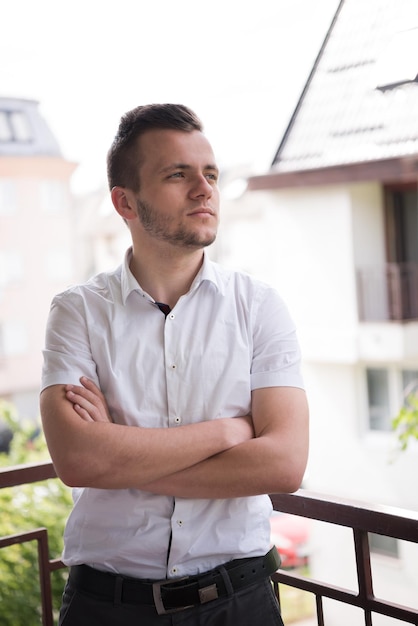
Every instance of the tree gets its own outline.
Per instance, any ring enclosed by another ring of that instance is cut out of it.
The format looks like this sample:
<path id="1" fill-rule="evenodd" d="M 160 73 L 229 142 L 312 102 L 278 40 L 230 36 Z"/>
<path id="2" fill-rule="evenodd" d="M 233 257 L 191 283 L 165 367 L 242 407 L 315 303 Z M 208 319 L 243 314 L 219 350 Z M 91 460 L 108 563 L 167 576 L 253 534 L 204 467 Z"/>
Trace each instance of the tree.
<path id="1" fill-rule="evenodd" d="M 411 439 L 418 439 L 418 394 L 417 383 L 415 380 L 413 385 L 405 390 L 405 399 L 404 404 L 395 418 L 392 423 L 394 429 L 397 434 L 402 451 L 406 449 Z"/>
<path id="2" fill-rule="evenodd" d="M 40 483 L 29 484 L 0 490 L 0 536 L 6 536 L 41 527 L 47 527 L 50 552 L 50 558 L 59 558 L 62 550 L 62 541 L 64 525 L 72 505 L 71 490 L 56 478 Z M 7 547 L 0 550 L 0 626 L 33 626 L 41 624 L 41 608 L 38 569 L 38 558 L 36 541 Z M 19 417 L 13 405 L 0 400 L 0 417 L 12 430 L 13 436 L 8 453 L 0 453 L 0 466 L 5 466 L 44 461 L 49 459 L 47 447 L 40 425 L 23 421 Z M 65 569 L 53 573 L 52 586 L 53 604 L 56 611 L 59 607 L 67 573 Z"/>

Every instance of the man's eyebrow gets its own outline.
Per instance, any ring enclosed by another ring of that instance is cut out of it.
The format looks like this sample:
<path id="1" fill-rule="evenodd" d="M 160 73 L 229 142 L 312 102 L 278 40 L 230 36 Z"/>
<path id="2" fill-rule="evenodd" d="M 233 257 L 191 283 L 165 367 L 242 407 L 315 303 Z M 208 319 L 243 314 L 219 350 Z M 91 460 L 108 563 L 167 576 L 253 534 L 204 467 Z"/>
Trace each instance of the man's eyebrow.
<path id="1" fill-rule="evenodd" d="M 173 163 L 169 165 L 165 166 L 160 169 L 160 173 L 166 173 L 175 170 L 188 170 L 193 169 L 193 166 L 192 166 L 188 164 L 179 162 L 180 163 Z M 214 164 L 208 164 L 203 167 L 205 171 L 209 170 L 218 172 L 219 171 L 218 167 Z"/>
<path id="2" fill-rule="evenodd" d="M 191 166 L 184 163 L 179 162 L 177 163 L 172 163 L 168 165 L 161 168 L 159 172 L 163 173 L 178 169 L 190 169 Z"/>

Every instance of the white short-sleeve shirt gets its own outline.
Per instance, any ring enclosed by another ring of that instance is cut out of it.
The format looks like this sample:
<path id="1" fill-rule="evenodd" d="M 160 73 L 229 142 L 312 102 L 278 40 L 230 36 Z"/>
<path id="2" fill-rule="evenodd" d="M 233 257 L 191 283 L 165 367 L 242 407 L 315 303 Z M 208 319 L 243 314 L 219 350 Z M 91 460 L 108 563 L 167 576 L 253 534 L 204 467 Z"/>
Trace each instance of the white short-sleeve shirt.
<path id="1" fill-rule="evenodd" d="M 151 297 L 142 290 L 129 269 L 130 249 L 124 262 L 115 272 L 99 274 L 84 285 L 74 287 L 54 297 L 47 326 L 42 388 L 56 384 L 79 383 L 80 376 L 85 375 L 96 382 L 106 397 L 114 422 L 133 426 L 170 428 L 205 420 L 246 415 L 250 412 L 252 389 L 275 386 L 303 387 L 300 371 L 300 353 L 294 326 L 286 307 L 275 290 L 245 274 L 224 269 L 206 258 L 188 293 L 181 297 L 166 318 Z M 132 489 L 109 490 L 85 488 L 74 490 L 74 506 L 66 526 L 63 559 L 68 566 L 83 563 L 96 568 L 142 578 L 162 579 L 203 572 L 232 559 L 265 554 L 270 546 L 270 499 L 266 496 L 212 500 L 175 498 Z"/>

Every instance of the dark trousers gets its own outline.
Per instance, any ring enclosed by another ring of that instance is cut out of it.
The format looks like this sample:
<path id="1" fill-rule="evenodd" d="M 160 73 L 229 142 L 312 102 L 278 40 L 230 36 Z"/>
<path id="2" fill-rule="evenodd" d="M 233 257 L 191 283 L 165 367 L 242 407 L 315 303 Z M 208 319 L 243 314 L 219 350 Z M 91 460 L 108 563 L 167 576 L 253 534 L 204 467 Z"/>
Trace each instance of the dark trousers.
<path id="1" fill-rule="evenodd" d="M 165 615 L 158 615 L 154 606 L 146 605 L 137 605 L 108 601 L 74 588 L 69 578 L 64 593 L 60 615 L 59 626 L 283 626 L 278 603 L 272 588 L 270 577 L 242 589 L 229 596 L 214 600 L 202 605 Z"/>

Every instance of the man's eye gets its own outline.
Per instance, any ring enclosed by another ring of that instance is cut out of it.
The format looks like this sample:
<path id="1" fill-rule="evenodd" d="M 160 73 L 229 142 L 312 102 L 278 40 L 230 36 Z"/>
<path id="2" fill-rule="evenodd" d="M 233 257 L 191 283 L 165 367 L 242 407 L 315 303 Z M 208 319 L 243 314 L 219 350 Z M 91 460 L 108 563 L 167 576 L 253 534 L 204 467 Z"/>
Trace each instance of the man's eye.
<path id="1" fill-rule="evenodd" d="M 214 173 L 209 173 L 205 176 L 207 176 L 207 178 L 215 182 L 217 182 L 218 178 L 218 175 Z"/>
<path id="2" fill-rule="evenodd" d="M 168 177 L 170 178 L 182 178 L 184 175 L 184 173 L 182 172 L 175 172 Z"/>

